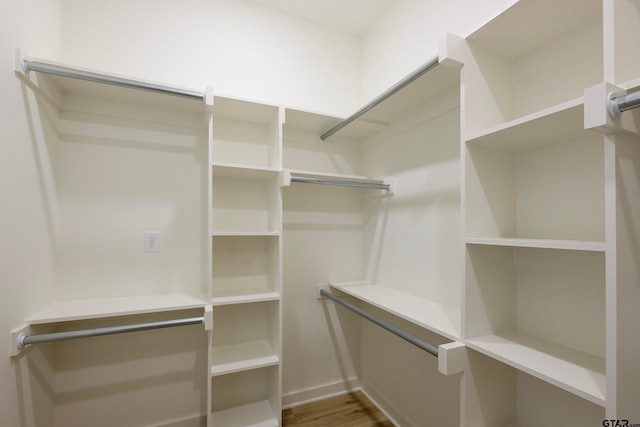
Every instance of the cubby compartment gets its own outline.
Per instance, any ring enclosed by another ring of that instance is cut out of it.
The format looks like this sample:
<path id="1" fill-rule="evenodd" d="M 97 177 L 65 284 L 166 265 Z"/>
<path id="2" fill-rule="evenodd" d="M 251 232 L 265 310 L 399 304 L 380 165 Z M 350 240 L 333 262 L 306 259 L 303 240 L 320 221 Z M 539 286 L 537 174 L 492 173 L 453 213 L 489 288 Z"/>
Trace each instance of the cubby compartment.
<path id="1" fill-rule="evenodd" d="M 464 390 L 465 396 L 462 412 L 466 418 L 462 425 L 468 425 L 488 427 L 544 427 L 549 426 L 558 427 L 570 425 L 601 425 L 605 417 L 605 409 L 599 405 L 589 402 L 537 378 L 473 350 L 469 349 L 467 353 L 469 362 L 468 385 Z"/>
<path id="2" fill-rule="evenodd" d="M 602 2 L 598 0 L 576 0 L 557 2 L 551 0 L 511 2 L 508 8 L 466 38 L 469 51 L 464 63 L 466 116 L 463 132 L 468 137 L 527 115 L 547 109 L 583 96 L 584 89 L 603 81 L 603 31 Z"/>
<path id="3" fill-rule="evenodd" d="M 279 270 L 279 236 L 256 236 L 247 235 L 243 236 L 213 236 L 213 305 L 220 305 L 246 301 L 253 301 L 278 298 L 281 280 Z"/>
<path id="4" fill-rule="evenodd" d="M 214 307 L 214 329 L 212 338 L 211 369 L 213 425 L 236 426 L 240 427 L 250 425 L 278 426 L 280 409 L 280 301 L 271 301 L 218 306 Z"/>
<path id="5" fill-rule="evenodd" d="M 600 251 L 533 248 L 467 244 L 465 306 L 465 331 L 467 346 L 599 405 L 605 405 L 605 253 Z"/>
<path id="6" fill-rule="evenodd" d="M 212 157 L 215 162 L 242 165 L 276 170 L 280 168 L 280 145 L 279 141 L 281 129 L 280 111 L 279 107 L 220 97 L 214 97 L 214 113 L 213 136 Z"/>
<path id="7" fill-rule="evenodd" d="M 212 203 L 212 222 L 214 235 L 229 233 L 276 234 L 280 232 L 280 198 L 278 176 L 277 172 L 264 170 L 217 166 L 213 165 Z"/>
<path id="8" fill-rule="evenodd" d="M 280 427 L 280 406 L 278 390 L 279 386 L 279 375 L 277 367 L 266 367 L 212 378 L 212 426 L 237 427 L 253 426 L 268 427 Z"/>
<path id="9" fill-rule="evenodd" d="M 601 135 L 587 131 L 561 132 L 562 140 L 538 140 L 530 136 L 524 137 L 520 130 L 526 131 L 527 125 L 523 129 L 510 128 L 505 131 L 506 135 L 500 132 L 467 142 L 466 165 L 466 241 L 476 243 L 479 239 L 535 239 L 568 240 L 603 243 L 605 235 L 604 178 L 604 143 Z M 556 120 L 553 115 L 547 120 Z M 540 134 L 545 134 L 544 127 Z"/>
<path id="10" fill-rule="evenodd" d="M 254 368 L 266 364 L 278 364 L 279 360 L 280 333 L 279 328 L 279 301 L 270 301 L 218 306 L 214 307 L 214 319 L 212 369 L 211 373 L 215 376 Z"/>
<path id="11" fill-rule="evenodd" d="M 325 174 L 351 176 L 363 176 L 362 153 L 359 138 L 362 131 L 361 127 L 354 125 L 354 129 L 350 128 L 326 141 L 320 140 L 320 135 L 338 121 L 338 119 L 318 114 L 289 109 L 285 111 L 286 119 L 283 129 L 283 168 Z"/>

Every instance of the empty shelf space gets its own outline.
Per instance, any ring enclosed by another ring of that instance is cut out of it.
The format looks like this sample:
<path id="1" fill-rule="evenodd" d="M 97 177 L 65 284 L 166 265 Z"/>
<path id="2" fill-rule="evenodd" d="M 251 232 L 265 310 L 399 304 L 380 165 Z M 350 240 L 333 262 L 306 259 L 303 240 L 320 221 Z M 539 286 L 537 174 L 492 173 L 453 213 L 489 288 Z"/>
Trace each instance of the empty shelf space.
<path id="1" fill-rule="evenodd" d="M 588 241 L 566 240 L 540 239 L 503 238 L 481 238 L 467 237 L 465 240 L 466 244 L 496 246 L 519 247 L 529 248 L 556 249 L 587 251 L 604 252 L 606 248 L 606 243 L 601 241 Z"/>
<path id="2" fill-rule="evenodd" d="M 269 344 L 265 341 L 254 342 L 216 348 L 213 349 L 213 363 L 211 369 L 211 375 L 214 376 L 228 374 L 253 369 L 276 365 L 279 363 L 279 358 L 275 353 Z"/>
<path id="3" fill-rule="evenodd" d="M 595 0 L 566 0 L 560 3 L 552 0 L 538 0 L 534 2 L 509 2 L 508 6 L 496 12 L 496 16 L 470 35 L 469 39 L 482 45 L 487 46 L 507 56 L 515 57 L 540 45 L 596 15 L 600 14 L 602 10 L 602 2 Z"/>
<path id="4" fill-rule="evenodd" d="M 346 282 L 344 283 L 330 283 L 330 286 L 356 298 L 408 321 L 429 330 L 453 340 L 457 340 L 459 336 L 460 324 L 460 310 L 396 290 L 382 285 L 366 282 Z"/>
<path id="5" fill-rule="evenodd" d="M 466 345 L 480 352 L 529 374 L 604 407 L 606 401 L 605 394 L 606 387 L 605 362 L 603 358 L 546 340 L 516 331 L 509 331 L 467 340 Z"/>
<path id="6" fill-rule="evenodd" d="M 213 290 L 212 306 L 216 306 L 235 304 L 248 303 L 279 300 L 280 297 L 278 293 L 266 287 L 262 288 L 235 290 Z"/>
<path id="7" fill-rule="evenodd" d="M 207 303 L 204 298 L 197 298 L 189 295 L 175 294 L 140 296 L 129 297 L 60 301 L 52 304 L 43 310 L 25 319 L 27 324 L 41 324 L 66 321 L 93 319 L 127 315 L 171 311 L 205 307 Z"/>
<path id="8" fill-rule="evenodd" d="M 215 412 L 212 415 L 212 424 L 216 426 L 235 427 L 279 427 L 278 420 L 274 413 L 272 408 L 268 401 L 262 401 L 241 406 Z"/>
<path id="9" fill-rule="evenodd" d="M 279 173 L 279 169 L 265 167 L 253 166 L 241 164 L 217 162 L 212 162 L 214 178 L 216 176 L 222 176 L 257 179 L 267 179 Z"/>
<path id="10" fill-rule="evenodd" d="M 521 150 L 555 141 L 563 141 L 577 136 L 584 131 L 584 99 L 581 97 L 501 124 L 466 136 L 467 143 L 490 146 L 498 148 Z"/>

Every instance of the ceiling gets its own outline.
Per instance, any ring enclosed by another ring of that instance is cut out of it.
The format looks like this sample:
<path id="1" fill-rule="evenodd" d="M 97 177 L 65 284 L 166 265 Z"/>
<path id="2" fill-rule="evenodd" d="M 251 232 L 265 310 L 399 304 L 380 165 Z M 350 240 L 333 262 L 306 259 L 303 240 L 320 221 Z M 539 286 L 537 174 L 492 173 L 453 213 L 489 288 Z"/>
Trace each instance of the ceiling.
<path id="1" fill-rule="evenodd" d="M 329 27 L 352 36 L 361 37 L 380 17 L 395 0 L 247 0 L 248 2 L 323 26 Z"/>

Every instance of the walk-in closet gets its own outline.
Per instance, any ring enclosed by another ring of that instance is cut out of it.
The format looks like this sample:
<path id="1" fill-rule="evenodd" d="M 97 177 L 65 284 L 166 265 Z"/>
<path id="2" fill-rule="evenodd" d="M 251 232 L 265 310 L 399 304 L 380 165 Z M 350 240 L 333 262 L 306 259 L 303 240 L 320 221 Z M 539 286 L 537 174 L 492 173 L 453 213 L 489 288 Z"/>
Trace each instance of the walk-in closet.
<path id="1" fill-rule="evenodd" d="M 0 425 L 20 427 L 285 427 L 299 406 L 341 396 L 357 396 L 398 427 L 640 426 L 640 111 L 640 0 L 493 0 L 450 2 L 399 0 L 352 0 L 303 3 L 287 0 L 127 1 L 35 0 L 5 7 L 0 47 L 3 127 L 0 131 L 2 223 L 0 315 L 6 346 L 0 373 Z"/>

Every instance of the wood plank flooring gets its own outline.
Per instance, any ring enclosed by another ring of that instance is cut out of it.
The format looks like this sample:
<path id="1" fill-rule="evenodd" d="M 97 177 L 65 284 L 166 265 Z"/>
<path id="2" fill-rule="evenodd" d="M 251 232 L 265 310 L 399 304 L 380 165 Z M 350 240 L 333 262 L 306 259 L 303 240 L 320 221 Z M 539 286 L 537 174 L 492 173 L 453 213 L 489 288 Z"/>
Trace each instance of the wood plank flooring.
<path id="1" fill-rule="evenodd" d="M 390 427 L 394 426 L 366 397 L 363 393 L 358 391 L 284 410 L 282 416 L 283 427 Z"/>

